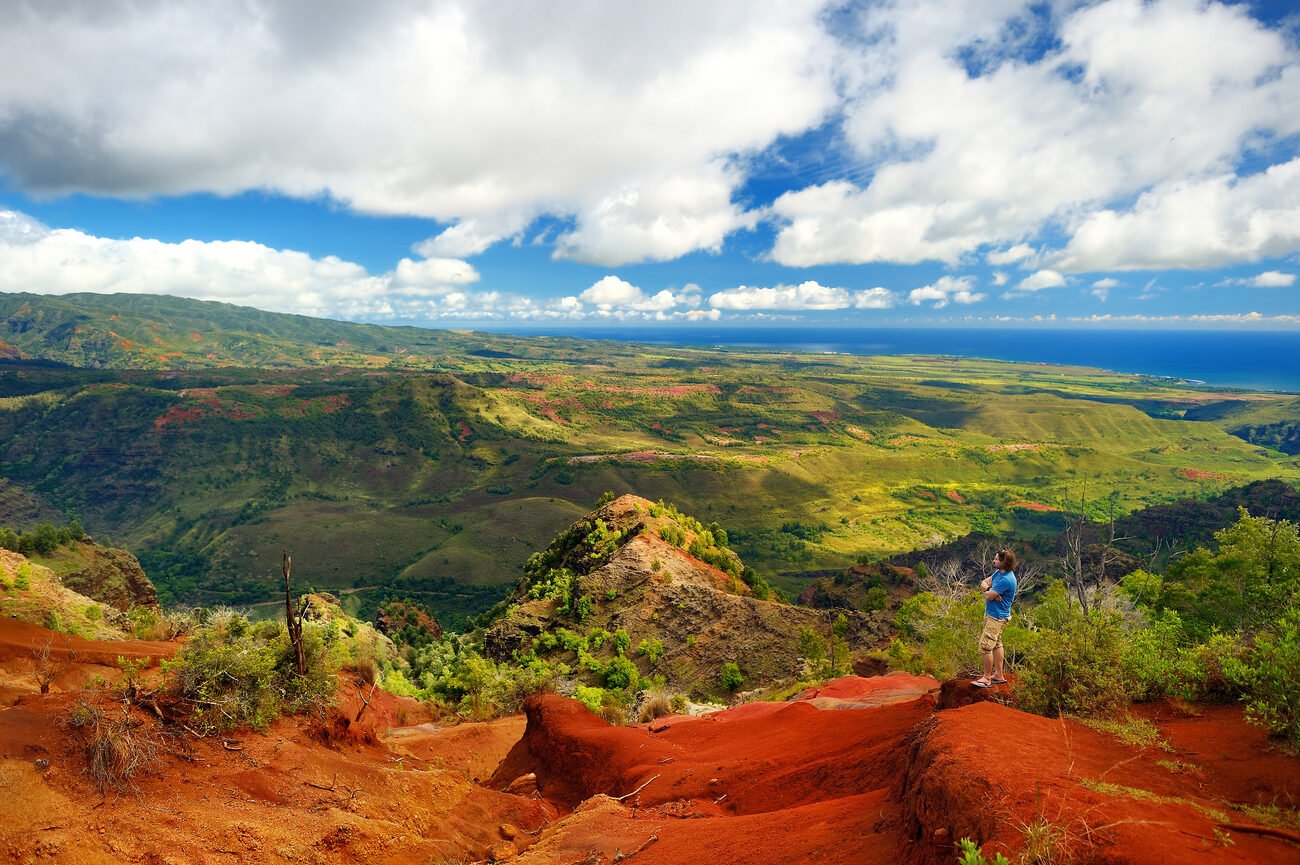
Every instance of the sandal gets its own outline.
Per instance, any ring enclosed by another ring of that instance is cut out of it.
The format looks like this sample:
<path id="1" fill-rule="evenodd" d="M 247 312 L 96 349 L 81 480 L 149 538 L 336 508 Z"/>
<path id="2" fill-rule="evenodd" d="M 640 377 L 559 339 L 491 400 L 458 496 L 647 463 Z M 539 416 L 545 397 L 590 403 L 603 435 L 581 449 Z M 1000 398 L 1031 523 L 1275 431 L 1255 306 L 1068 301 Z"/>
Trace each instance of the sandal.
<path id="1" fill-rule="evenodd" d="M 982 678 L 971 681 L 973 687 L 984 689 L 992 687 L 992 684 L 988 681 Z"/>
<path id="2" fill-rule="evenodd" d="M 1003 677 L 993 677 L 989 681 L 992 685 L 1008 684 L 1008 680 Z"/>

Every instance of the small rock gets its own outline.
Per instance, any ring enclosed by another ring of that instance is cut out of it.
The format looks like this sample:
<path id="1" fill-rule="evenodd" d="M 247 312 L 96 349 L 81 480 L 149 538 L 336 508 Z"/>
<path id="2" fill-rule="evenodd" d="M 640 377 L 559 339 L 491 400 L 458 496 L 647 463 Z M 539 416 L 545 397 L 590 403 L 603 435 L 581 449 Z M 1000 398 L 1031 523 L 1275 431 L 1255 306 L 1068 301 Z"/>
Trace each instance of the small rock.
<path id="1" fill-rule="evenodd" d="M 499 828 L 500 835 L 507 840 L 512 841 L 518 837 L 521 831 L 516 827 L 510 824 L 502 824 Z"/>
<path id="2" fill-rule="evenodd" d="M 518 851 L 515 845 L 508 841 L 504 841 L 492 846 L 488 851 L 487 855 L 488 861 L 494 863 L 507 861 L 514 858 L 518 855 Z"/>
<path id="3" fill-rule="evenodd" d="M 50 760 L 46 758 L 37 758 L 34 762 L 34 767 L 37 772 L 43 773 L 49 769 L 50 765 Z"/>
<path id="4" fill-rule="evenodd" d="M 941 827 L 934 830 L 933 835 L 936 842 L 942 842 L 948 838 L 949 830 L 945 827 Z"/>

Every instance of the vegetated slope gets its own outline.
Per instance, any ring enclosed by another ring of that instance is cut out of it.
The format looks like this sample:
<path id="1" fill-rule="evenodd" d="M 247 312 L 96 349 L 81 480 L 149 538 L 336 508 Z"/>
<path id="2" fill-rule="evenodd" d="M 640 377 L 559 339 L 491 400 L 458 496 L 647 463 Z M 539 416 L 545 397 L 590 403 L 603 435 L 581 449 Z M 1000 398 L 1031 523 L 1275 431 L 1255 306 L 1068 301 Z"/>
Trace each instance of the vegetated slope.
<path id="1" fill-rule="evenodd" d="M 1288 454 L 1300 454 L 1300 399 L 1286 399 L 1263 403 L 1241 400 L 1226 400 L 1188 409 L 1185 416 L 1188 420 L 1208 421 L 1251 443 L 1266 446 Z"/>
<path id="2" fill-rule="evenodd" d="M 48 567 L 37 564 L 21 554 L 0 548 L 0 619 L 14 620 L 53 628 L 77 636 L 101 639 L 125 639 L 130 631 L 130 623 L 125 613 L 114 606 L 88 597 L 65 586 L 60 577 Z"/>
<path id="3" fill-rule="evenodd" d="M 716 525 L 709 528 L 673 508 L 629 494 L 607 503 L 572 526 L 532 560 L 506 612 L 484 635 L 485 652 L 499 661 L 534 656 L 571 663 L 578 671 L 608 668 L 600 653 L 631 659 L 641 677 L 663 676 L 668 688 L 706 694 L 722 691 L 718 676 L 725 663 L 736 663 L 748 689 L 798 679 L 804 665 L 799 653 L 801 631 L 810 630 L 826 641 L 838 640 L 841 660 L 880 641 L 888 627 L 881 616 L 848 611 L 820 611 L 753 597 L 768 591 L 726 546 L 726 534 Z M 840 614 L 845 618 L 838 634 L 832 630 Z M 601 635 L 593 648 L 589 634 Z"/>
<path id="4" fill-rule="evenodd" d="M 19 356 L 93 368 L 105 367 L 155 369 L 234 366 L 289 367 L 328 365 L 375 366 L 417 347 L 427 353 L 464 348 L 464 341 L 448 332 L 374 326 L 269 312 L 217 302 L 151 295 L 82 293 L 55 297 L 24 294 L 0 294 L 0 336 Z"/>
<path id="5" fill-rule="evenodd" d="M 66 587 L 95 600 L 108 604 L 124 614 L 137 607 L 158 607 L 158 592 L 142 569 L 136 557 L 128 551 L 95 543 L 87 537 L 56 548 L 47 555 L 32 556 L 33 561 L 50 569 Z"/>
<path id="6" fill-rule="evenodd" d="M 420 598 L 451 625 L 492 605 L 521 562 L 608 489 L 632 489 L 728 524 L 732 546 L 768 580 L 788 571 L 846 567 L 861 556 L 883 557 L 977 532 L 1042 533 L 1082 485 L 1119 492 L 1121 511 L 1209 493 L 1261 477 L 1300 478 L 1296 459 L 1249 444 L 1209 423 L 1168 419 L 1227 396 L 1256 405 L 1275 404 L 1277 397 L 1208 391 L 1099 371 L 949 358 L 812 356 L 778 352 L 711 351 L 344 324 L 172 298 L 4 296 L 9 341 L 22 339 L 31 358 L 60 356 L 98 369 L 0 363 L 0 473 L 12 483 L 0 498 L 0 523 L 34 518 L 39 505 L 77 516 L 90 532 L 135 550 L 166 600 L 242 603 L 273 598 L 281 547 L 293 549 L 310 581 L 372 611 L 392 589 Z M 106 351 L 77 357 L 91 333 L 114 334 L 92 342 Z"/>

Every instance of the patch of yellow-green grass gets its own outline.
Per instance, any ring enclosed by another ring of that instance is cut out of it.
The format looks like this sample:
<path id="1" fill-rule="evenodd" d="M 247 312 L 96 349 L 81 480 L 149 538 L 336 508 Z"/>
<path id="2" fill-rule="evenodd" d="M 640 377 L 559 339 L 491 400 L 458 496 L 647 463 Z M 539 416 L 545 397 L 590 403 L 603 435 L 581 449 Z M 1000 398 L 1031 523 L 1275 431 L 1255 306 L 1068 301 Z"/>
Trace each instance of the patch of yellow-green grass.
<path id="1" fill-rule="evenodd" d="M 1111 735 L 1123 743 L 1143 748 L 1156 747 L 1166 751 L 1173 751 L 1172 746 L 1161 736 L 1158 728 L 1152 721 L 1131 715 L 1122 715 L 1111 718 L 1094 718 L 1082 717 L 1073 719 L 1097 731 Z"/>
<path id="2" fill-rule="evenodd" d="M 1086 789 L 1105 795 L 1115 797 L 1124 797 L 1136 800 L 1158 804 L 1172 804 L 1190 807 L 1221 823 L 1231 822 L 1230 816 L 1225 812 L 1182 797 L 1160 795 L 1148 790 L 1086 778 L 1080 778 L 1080 784 Z"/>
<path id="3" fill-rule="evenodd" d="M 1202 775 L 1204 771 L 1202 767 L 1196 764 L 1174 759 L 1161 759 L 1156 761 L 1157 765 L 1173 773 L 1196 776 Z"/>
<path id="4" fill-rule="evenodd" d="M 1243 805 L 1238 808 L 1258 823 L 1277 828 L 1300 831 L 1300 809 L 1291 807 L 1284 807 L 1274 804 L 1260 805 Z"/>

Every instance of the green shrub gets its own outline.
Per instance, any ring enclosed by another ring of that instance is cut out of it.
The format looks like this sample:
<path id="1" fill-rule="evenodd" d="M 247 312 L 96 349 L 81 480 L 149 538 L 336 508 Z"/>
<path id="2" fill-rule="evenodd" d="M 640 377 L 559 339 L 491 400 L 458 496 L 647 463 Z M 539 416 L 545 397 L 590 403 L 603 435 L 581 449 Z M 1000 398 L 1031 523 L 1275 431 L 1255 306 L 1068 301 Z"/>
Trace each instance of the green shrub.
<path id="1" fill-rule="evenodd" d="M 638 670 L 633 662 L 622 655 L 618 655 L 611 659 L 604 667 L 602 673 L 607 688 L 621 690 L 636 686 L 639 680 Z"/>
<path id="2" fill-rule="evenodd" d="M 630 646 L 631 638 L 626 629 L 618 628 L 613 635 L 613 643 L 616 654 L 620 655 L 624 655 Z"/>
<path id="3" fill-rule="evenodd" d="M 889 598 L 888 591 L 879 585 L 868 589 L 860 608 L 864 612 L 870 612 L 887 608 Z"/>
<path id="4" fill-rule="evenodd" d="M 735 662 L 726 662 L 722 667 L 719 672 L 718 678 L 719 684 L 729 692 L 735 692 L 744 683 L 744 678 L 738 666 Z"/>
<path id="5" fill-rule="evenodd" d="M 599 713 L 602 702 L 605 694 L 604 689 L 598 687 L 582 686 L 577 686 L 573 697 L 594 713 Z"/>
<path id="6" fill-rule="evenodd" d="M 638 646 L 637 653 L 646 657 L 651 666 L 654 667 L 664 654 L 665 649 L 662 641 L 658 639 L 652 640 L 642 640 Z"/>
<path id="7" fill-rule="evenodd" d="M 1018 705 L 1029 711 L 1052 716 L 1062 713 L 1090 715 L 1107 711 L 1127 703 L 1132 695 L 1122 668 L 1126 641 L 1118 617 L 1111 613 L 1095 612 L 1086 617 L 1078 613 L 1058 631 L 1046 630 L 1039 633 L 1032 653 L 1021 667 L 1017 696 Z"/>
<path id="8" fill-rule="evenodd" d="M 1246 684 L 1246 714 L 1251 721 L 1265 727 L 1273 734 L 1284 738 L 1295 746 L 1300 746 L 1300 698 L 1295 685 L 1300 681 L 1300 607 L 1293 606 L 1283 612 L 1273 627 L 1256 635 L 1255 649 L 1243 669 L 1239 662 L 1230 662 L 1225 665 Z"/>
<path id="9" fill-rule="evenodd" d="M 22 562 L 16 570 L 15 577 L 15 588 L 22 590 L 29 590 L 31 585 L 32 567 L 29 562 Z"/>
<path id="10" fill-rule="evenodd" d="M 173 659 L 165 664 L 175 691 L 193 706 L 195 723 L 207 729 L 223 731 L 244 727 L 263 728 L 283 712 L 322 710 L 331 702 L 335 689 L 334 667 L 321 625 L 304 624 L 303 633 L 307 675 L 297 676 L 295 653 L 284 624 L 277 622 L 250 623 L 242 614 L 219 610 L 206 626 L 198 628 Z"/>

